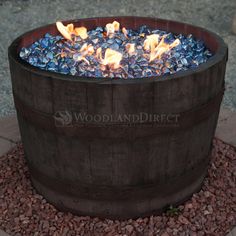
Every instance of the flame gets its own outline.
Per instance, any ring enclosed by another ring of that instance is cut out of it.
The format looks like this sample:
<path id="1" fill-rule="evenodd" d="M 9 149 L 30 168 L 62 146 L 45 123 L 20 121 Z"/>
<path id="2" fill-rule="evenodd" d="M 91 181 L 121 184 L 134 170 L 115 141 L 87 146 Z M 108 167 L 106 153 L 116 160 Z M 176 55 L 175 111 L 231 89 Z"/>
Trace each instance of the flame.
<path id="1" fill-rule="evenodd" d="M 172 43 L 170 44 L 165 43 L 165 41 L 164 41 L 166 36 L 163 36 L 160 42 L 159 43 L 159 38 L 160 36 L 156 34 L 152 34 L 147 36 L 145 41 L 144 42 L 144 49 L 146 50 L 150 50 L 150 58 L 149 60 L 150 62 L 156 59 L 156 58 L 160 58 L 164 53 L 179 45 L 181 40 L 177 39 Z"/>
<path id="2" fill-rule="evenodd" d="M 96 57 L 100 60 L 102 60 L 102 49 L 100 46 L 96 51 Z"/>
<path id="3" fill-rule="evenodd" d="M 121 53 L 116 51 L 109 48 L 106 49 L 105 54 L 103 59 L 102 56 L 102 49 L 100 48 L 98 48 L 96 52 L 96 55 L 97 57 L 100 61 L 103 66 L 108 66 L 113 69 L 118 69 L 120 66 L 120 62 L 122 59 L 122 55 Z"/>
<path id="4" fill-rule="evenodd" d="M 87 32 L 87 28 L 83 27 L 76 27 L 74 30 L 76 36 L 80 36 L 82 39 L 86 39 L 88 37 Z"/>
<path id="5" fill-rule="evenodd" d="M 126 45 L 126 51 L 130 54 L 128 55 L 133 55 L 135 52 L 135 44 L 133 43 L 129 43 L 127 44 Z"/>
<path id="6" fill-rule="evenodd" d="M 111 69 L 117 69 L 121 66 L 120 63 L 122 59 L 123 54 L 110 48 L 107 48 L 104 54 L 104 59 L 103 56 L 102 47 L 92 46 L 100 42 L 97 38 L 92 40 L 93 44 L 84 43 L 78 52 L 74 51 L 72 52 L 74 60 L 79 61 L 85 61 L 88 65 L 90 63 L 87 56 L 94 55 L 98 60 L 101 66 L 101 70 L 106 70 L 108 66 Z M 153 34 L 151 35 L 147 35 L 144 41 L 143 46 L 144 50 L 146 51 L 142 56 L 148 59 L 149 57 L 149 62 L 161 57 L 164 53 L 179 45 L 181 40 L 177 39 L 170 44 L 165 42 L 166 35 L 162 36 L 158 34 Z M 86 27 L 77 27 L 75 28 L 73 24 L 67 24 L 66 26 L 61 22 L 56 22 L 56 26 L 58 30 L 63 36 L 64 38 L 73 41 L 73 35 L 78 36 L 83 39 L 86 39 L 88 36 Z M 105 29 L 107 30 L 103 32 L 103 37 L 112 37 L 116 32 L 120 30 L 120 23 L 116 21 L 111 22 L 113 23 L 107 23 Z M 137 53 L 136 46 L 138 51 L 141 45 L 136 45 L 133 43 L 126 43 L 125 48 L 126 52 L 130 55 L 133 55 Z M 128 31 L 124 26 L 121 30 L 125 37 L 128 38 Z M 66 52 L 62 51 L 60 56 L 64 57 L 67 55 Z M 145 34 L 140 34 L 139 37 L 145 37 Z M 71 42 L 72 44 L 75 42 Z"/>
<path id="7" fill-rule="evenodd" d="M 116 32 L 114 31 L 119 31 L 120 27 L 120 23 L 116 21 L 113 21 L 113 23 L 110 23 L 106 24 L 106 25 L 105 29 L 106 27 L 107 36 L 112 35 Z"/>
<path id="8" fill-rule="evenodd" d="M 88 64 L 90 64 L 90 63 L 86 58 L 87 55 L 92 55 L 94 53 L 94 49 L 92 45 L 90 43 L 89 45 L 86 43 L 84 43 L 81 48 L 78 54 L 75 54 L 74 60 L 79 61 L 84 61 Z"/>
<path id="9" fill-rule="evenodd" d="M 65 39 L 72 40 L 72 35 L 80 36 L 82 39 L 86 39 L 88 37 L 87 33 L 87 29 L 84 27 L 76 27 L 75 29 L 73 24 L 69 24 L 65 26 L 62 22 L 56 22 L 56 26 L 58 30 L 63 36 Z"/>
<path id="10" fill-rule="evenodd" d="M 102 59 L 102 64 L 111 66 L 114 69 L 116 69 L 120 67 L 120 62 L 122 59 L 122 55 L 121 53 L 116 51 L 109 48 L 105 50 L 105 56 L 103 60 Z"/>
<path id="11" fill-rule="evenodd" d="M 80 51 L 84 56 L 88 55 L 92 55 L 94 53 L 94 49 L 92 45 L 90 43 L 88 46 L 86 42 L 84 45 L 83 43 L 83 45 L 80 50 Z"/>
<path id="12" fill-rule="evenodd" d="M 158 44 L 159 40 L 159 35 L 157 34 L 151 34 L 153 35 L 148 35 L 145 40 L 144 43 L 144 49 L 146 50 L 150 50 L 152 52 Z"/>
<path id="13" fill-rule="evenodd" d="M 122 29 L 122 33 L 124 34 L 126 38 L 128 38 L 127 34 L 128 36 L 128 32 L 124 26 Z"/>
<path id="14" fill-rule="evenodd" d="M 69 27 L 65 26 L 60 22 L 56 22 L 56 24 L 58 31 L 62 34 L 64 38 L 71 40 L 71 34 L 69 30 Z"/>

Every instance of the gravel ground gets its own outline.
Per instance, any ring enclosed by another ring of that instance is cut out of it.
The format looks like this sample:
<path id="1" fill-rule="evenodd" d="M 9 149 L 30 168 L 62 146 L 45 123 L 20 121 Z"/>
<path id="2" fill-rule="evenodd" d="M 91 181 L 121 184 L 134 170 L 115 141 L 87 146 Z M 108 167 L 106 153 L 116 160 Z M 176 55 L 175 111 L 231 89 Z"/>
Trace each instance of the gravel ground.
<path id="1" fill-rule="evenodd" d="M 236 37 L 231 30 L 233 17 L 236 12 L 236 1 L 228 0 L 200 0 L 196 2 L 196 0 L 145 0 L 122 0 L 118 1 L 114 0 L 69 0 L 65 1 L 59 0 L 0 0 L 0 20 L 1 24 L 0 31 L 0 105 L 0 116 L 5 116 L 14 112 L 14 107 L 12 98 L 10 78 L 7 55 L 7 48 L 14 38 L 27 31 L 36 27 L 63 19 L 81 18 L 98 16 L 121 15 L 126 15 L 149 16 L 171 19 L 190 23 L 204 27 L 217 33 L 222 36 L 229 46 L 229 60 L 226 79 L 227 83 L 227 90 L 223 105 L 236 110 L 236 94 L 233 92 L 236 88 L 236 82 L 235 78 L 236 70 Z"/>
<path id="2" fill-rule="evenodd" d="M 116 221 L 118 220 L 101 220 L 97 218 L 91 218 L 87 216 L 81 217 L 75 216 L 71 214 L 59 212 L 42 197 L 35 192 L 30 183 L 28 170 L 23 157 L 24 155 L 21 144 L 0 159 L 0 228 L 4 230 L 11 235 L 24 236 L 70 236 L 77 235 L 84 236 L 126 236 L 130 235 L 135 236 L 168 236 L 172 235 L 185 236 L 201 236 L 205 235 L 218 236 L 225 236 L 236 223 L 236 149 L 219 140 L 215 139 L 212 154 L 212 160 L 207 177 L 200 192 L 193 195 L 191 199 L 182 205 L 158 216 L 151 216 L 148 218 L 140 218 L 136 220 Z"/>

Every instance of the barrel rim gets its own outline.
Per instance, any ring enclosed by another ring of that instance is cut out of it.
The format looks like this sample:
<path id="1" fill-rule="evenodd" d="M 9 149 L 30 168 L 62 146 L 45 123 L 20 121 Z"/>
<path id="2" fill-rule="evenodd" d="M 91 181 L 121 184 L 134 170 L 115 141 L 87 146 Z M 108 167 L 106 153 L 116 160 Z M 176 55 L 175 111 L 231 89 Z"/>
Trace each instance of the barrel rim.
<path id="1" fill-rule="evenodd" d="M 37 30 L 41 30 L 46 28 L 55 25 L 55 23 L 49 24 L 39 27 L 33 29 L 21 35 L 14 40 L 8 48 L 8 52 L 9 60 L 14 60 L 14 62 L 28 71 L 44 77 L 71 82 L 82 82 L 100 84 L 133 84 L 140 83 L 161 82 L 168 81 L 174 79 L 179 79 L 188 76 L 193 76 L 199 73 L 201 73 L 219 63 L 225 58 L 228 59 L 228 47 L 224 41 L 220 36 L 213 32 L 198 26 L 177 21 L 163 19 L 159 18 L 151 17 L 127 16 L 114 16 L 110 17 L 102 17 L 84 18 L 61 21 L 64 23 L 75 23 L 86 20 L 103 19 L 107 19 L 116 20 L 117 18 L 130 19 L 135 19 L 133 18 L 141 19 L 145 21 L 151 20 L 160 21 L 170 24 L 180 24 L 186 27 L 191 27 L 202 32 L 207 33 L 216 40 L 218 46 L 217 50 L 213 56 L 209 58 L 207 62 L 200 64 L 198 67 L 184 71 L 180 71 L 170 75 L 152 76 L 148 77 L 136 78 L 132 78 L 124 79 L 115 77 L 111 78 L 105 77 L 93 77 L 77 76 L 44 70 L 41 69 L 32 65 L 20 58 L 18 51 L 17 53 L 18 46 L 20 42 L 23 38 Z"/>

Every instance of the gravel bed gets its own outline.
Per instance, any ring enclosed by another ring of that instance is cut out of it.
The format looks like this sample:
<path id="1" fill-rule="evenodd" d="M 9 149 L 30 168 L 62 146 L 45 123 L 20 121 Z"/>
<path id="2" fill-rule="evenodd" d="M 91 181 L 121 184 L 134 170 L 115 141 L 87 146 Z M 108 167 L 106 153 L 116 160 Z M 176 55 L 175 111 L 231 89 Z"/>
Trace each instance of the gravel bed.
<path id="1" fill-rule="evenodd" d="M 191 199 L 177 208 L 170 209 L 162 215 L 123 221 L 105 219 L 91 218 L 87 216 L 80 217 L 67 213 L 59 212 L 32 188 L 29 178 L 29 173 L 24 158 L 24 154 L 21 143 L 7 154 L 0 158 L 0 228 L 11 235 L 34 236 L 42 236 L 46 235 L 61 236 L 73 235 L 98 236 L 119 236 L 117 235 L 148 236 L 156 235 L 167 236 L 175 235 L 182 236 L 201 236 L 206 235 L 217 236 L 226 235 L 236 224 L 236 149 L 215 138 L 212 153 L 212 159 L 207 178 L 205 180 L 202 189 L 199 193 L 193 195 Z"/>

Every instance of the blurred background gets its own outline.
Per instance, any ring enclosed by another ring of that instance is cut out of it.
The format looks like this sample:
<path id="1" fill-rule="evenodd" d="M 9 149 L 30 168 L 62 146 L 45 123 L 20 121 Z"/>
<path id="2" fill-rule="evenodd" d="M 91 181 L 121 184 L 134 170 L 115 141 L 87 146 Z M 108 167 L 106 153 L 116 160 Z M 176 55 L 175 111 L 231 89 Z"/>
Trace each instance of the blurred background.
<path id="1" fill-rule="evenodd" d="M 31 29 L 60 20 L 101 16 L 125 15 L 148 16 L 163 18 L 186 22 L 206 28 L 220 35 L 229 46 L 229 59 L 227 67 L 226 82 L 226 92 L 223 103 L 224 106 L 232 110 L 236 110 L 236 82 L 235 78 L 236 72 L 236 0 L 178 0 L 113 0 L 68 0 L 64 1 L 58 0 L 0 0 L 0 117 L 15 113 L 12 95 L 10 77 L 7 54 L 7 49 L 11 42 L 18 36 Z"/>

